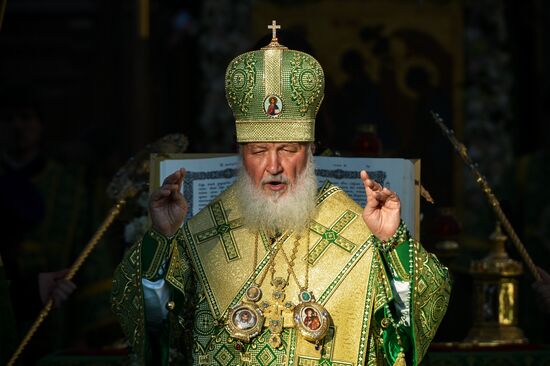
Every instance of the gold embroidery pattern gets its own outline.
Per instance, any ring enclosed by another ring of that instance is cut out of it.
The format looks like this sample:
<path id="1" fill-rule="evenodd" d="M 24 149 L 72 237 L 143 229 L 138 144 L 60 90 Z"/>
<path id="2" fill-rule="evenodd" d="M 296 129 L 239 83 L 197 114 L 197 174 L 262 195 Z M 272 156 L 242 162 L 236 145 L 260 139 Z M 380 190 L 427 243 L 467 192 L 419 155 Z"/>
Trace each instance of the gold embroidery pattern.
<path id="1" fill-rule="evenodd" d="M 195 235 L 196 240 L 198 244 L 205 242 L 213 238 L 219 237 L 225 253 L 228 262 L 239 259 L 240 257 L 238 248 L 231 231 L 243 227 L 243 221 L 241 218 L 229 221 L 228 220 L 225 210 L 221 201 L 217 201 L 209 205 L 210 214 L 216 226 L 200 232 Z"/>
<path id="2" fill-rule="evenodd" d="M 253 89 L 256 83 L 256 60 L 253 52 L 248 52 L 234 59 L 227 70 L 225 79 L 226 83 L 227 96 L 228 102 L 233 110 L 235 107 L 243 113 L 247 113 L 249 109 L 249 105 L 254 97 Z"/>
<path id="3" fill-rule="evenodd" d="M 353 363 L 343 362 L 338 361 L 320 360 L 320 361 L 316 359 L 308 357 L 300 356 L 299 355 L 297 365 L 300 366 L 353 366 Z"/>
<path id="4" fill-rule="evenodd" d="M 294 56 L 290 62 L 291 66 L 290 80 L 291 94 L 292 99 L 297 105 L 302 116 L 308 112 L 310 105 L 317 102 L 315 114 L 319 108 L 322 97 L 324 78 L 322 69 L 315 60 L 299 52 L 295 52 Z"/>
<path id="5" fill-rule="evenodd" d="M 263 72 L 265 83 L 265 96 L 272 95 L 276 95 L 280 96 L 281 94 L 282 86 L 281 88 L 282 79 L 281 75 L 283 51 L 279 49 L 270 49 L 264 51 L 264 72 Z"/>
<path id="6" fill-rule="evenodd" d="M 334 187 L 330 182 L 329 180 L 325 180 L 325 181 L 319 189 L 318 195 L 321 195 L 326 192 L 329 188 Z"/>
<path id="7" fill-rule="evenodd" d="M 264 332 L 249 344 L 244 353 L 237 351 L 228 334 L 223 328 L 224 320 L 218 309 L 203 296 L 201 304 L 195 313 L 195 323 L 194 330 L 195 344 L 194 357 L 195 363 L 206 365 L 226 364 L 235 365 L 244 363 L 266 365 L 286 364 L 294 366 L 298 364 L 298 357 L 309 356 L 314 355 L 301 353 L 292 340 L 292 332 L 284 333 L 283 349 L 273 349 L 265 346 L 269 339 L 269 331 Z M 375 365 L 382 361 L 382 349 L 379 349 L 379 329 L 374 319 L 375 309 L 383 307 L 386 296 L 391 297 L 391 286 L 377 286 L 389 280 L 389 273 L 385 273 L 382 259 L 378 251 L 374 250 L 371 269 L 367 277 L 369 281 L 367 299 L 362 316 L 362 324 L 360 337 L 361 342 L 357 351 L 357 360 L 345 360 L 359 365 L 368 364 Z M 411 300 L 416 302 L 411 310 L 415 317 L 411 330 L 415 332 L 415 336 L 408 338 L 415 341 L 417 349 L 424 353 L 431 336 L 435 333 L 435 328 L 429 333 L 423 329 L 430 329 L 429 322 L 419 326 L 419 315 L 414 311 L 420 311 L 430 316 L 423 315 L 427 320 L 439 322 L 442 315 L 430 308 L 429 301 L 422 298 L 435 293 L 448 290 L 443 279 L 441 288 L 425 292 L 427 287 L 418 286 L 418 284 L 436 280 L 429 276 L 436 277 L 446 273 L 435 270 L 430 274 L 435 262 L 425 252 L 426 260 L 422 261 L 420 253 L 415 256 L 419 258 L 415 263 Z M 213 298 L 212 289 L 208 288 L 208 281 L 203 281 L 206 275 L 198 263 L 199 256 L 191 250 L 191 257 L 201 280 L 202 292 L 207 293 L 209 300 Z M 321 191 L 320 202 L 340 190 L 326 183 Z M 191 248 L 195 248 L 195 233 L 192 234 L 187 226 L 185 239 Z M 313 364 L 329 364 L 328 360 L 322 359 Z M 422 249 L 418 246 L 412 247 L 414 241 L 410 240 L 410 246 L 418 252 Z M 360 253 L 362 247 L 358 244 L 353 255 Z M 338 216 L 334 216 L 330 223 L 346 212 L 344 208 Z M 236 298 L 242 299 L 242 288 Z M 211 224 L 210 217 L 208 222 L 201 229 Z M 219 258 L 223 263 L 223 253 Z M 213 268 L 211 273 L 215 273 L 217 268 Z M 227 211 L 232 206 L 226 205 Z M 387 289 L 390 293 L 383 294 Z"/>
<path id="8" fill-rule="evenodd" d="M 180 249 L 176 241 L 175 240 L 172 244 L 173 247 L 171 256 L 170 265 L 166 274 L 166 280 L 182 293 L 185 293 L 185 288 L 187 279 L 189 275 L 189 271 L 191 270 L 190 264 L 186 260 L 186 256 L 180 254 L 180 250 L 183 254 L 183 248 Z"/>
<path id="9" fill-rule="evenodd" d="M 166 237 L 158 233 L 154 230 L 150 230 L 149 234 L 155 241 L 157 245 L 155 251 L 153 258 L 149 267 L 145 270 L 144 275 L 146 278 L 150 279 L 156 276 L 159 268 L 163 261 L 166 257 L 170 247 Z"/>
<path id="10" fill-rule="evenodd" d="M 384 267 L 382 264 L 376 274 L 377 278 L 377 286 L 374 304 L 375 313 L 383 308 L 387 301 L 393 298 L 393 295 L 391 291 L 391 287 L 390 280 L 385 272 Z M 379 261 L 381 263 L 382 259 L 379 253 L 375 253 L 375 261 Z"/>
<path id="11" fill-rule="evenodd" d="M 440 264 L 435 256 L 427 252 L 415 240 L 414 245 L 414 280 L 413 303 L 412 313 L 414 317 L 415 331 L 415 335 L 417 363 L 419 363 L 426 352 L 430 342 L 434 336 L 441 321 L 445 313 L 450 297 L 451 284 L 447 268 Z"/>
<path id="12" fill-rule="evenodd" d="M 376 322 L 372 322 L 373 325 L 370 332 L 369 337 L 367 348 L 367 353 L 365 363 L 368 366 L 376 366 L 385 364 L 383 353 L 381 348 L 382 346 L 382 339 L 379 335 L 381 331 L 376 325 Z"/>
<path id="13" fill-rule="evenodd" d="M 288 329 L 284 329 L 281 335 L 282 343 L 280 348 L 273 348 L 269 343 L 271 334 L 268 328 L 260 335 L 253 340 L 251 344 L 246 346 L 245 352 L 240 351 L 235 348 L 235 342 L 223 326 L 218 324 L 211 315 L 206 299 L 203 297 L 197 307 L 197 313 L 204 315 L 201 317 L 196 317 L 194 326 L 195 332 L 193 351 L 194 365 L 222 365 L 226 366 L 233 365 L 249 365 L 272 366 L 286 365 L 289 359 L 288 353 L 291 342 L 291 335 L 292 331 Z"/>
<path id="14" fill-rule="evenodd" d="M 350 253 L 355 249 L 356 245 L 341 235 L 341 233 L 358 215 L 347 209 L 336 221 L 329 229 L 319 223 L 312 221 L 310 225 L 310 230 L 321 236 L 321 237 L 313 246 L 308 255 L 308 260 L 310 264 L 314 265 L 325 252 L 332 243 Z"/>
<path id="15" fill-rule="evenodd" d="M 264 141 L 277 142 L 293 141 L 296 142 L 309 142 L 314 140 L 315 120 L 294 120 L 287 119 L 278 121 L 246 121 L 236 120 L 237 137 L 240 143 Z"/>
<path id="16" fill-rule="evenodd" d="M 127 336 L 131 347 L 136 352 L 139 359 L 144 360 L 145 344 L 145 328 L 144 303 L 141 287 L 141 241 L 136 244 L 130 250 L 114 273 L 111 301 L 112 309 L 119 321 L 124 332 Z"/>
<path id="17" fill-rule="evenodd" d="M 341 361 L 333 360 L 334 344 L 336 330 L 334 326 L 331 326 L 327 335 L 324 339 L 321 349 L 321 358 L 316 358 L 304 356 L 298 356 L 297 365 L 310 366 L 350 366 L 354 363 L 345 362 Z"/>
<path id="18" fill-rule="evenodd" d="M 366 357 L 366 351 L 368 348 L 368 341 L 372 334 L 374 316 L 374 303 L 377 290 L 375 284 L 375 278 L 380 270 L 380 258 L 376 251 L 373 254 L 371 261 L 371 267 L 369 272 L 367 288 L 367 294 L 364 311 L 362 319 L 361 340 L 357 356 L 357 365 L 363 365 Z"/>
<path id="19" fill-rule="evenodd" d="M 397 253 L 396 249 L 389 251 L 388 255 L 390 259 L 390 265 L 393 270 L 395 270 L 396 274 L 399 278 L 400 280 L 405 281 L 409 281 L 411 280 L 411 276 L 405 268 Z M 410 246 L 411 245 L 408 241 L 406 244 L 404 242 L 403 245 L 404 245 Z"/>
<path id="20" fill-rule="evenodd" d="M 316 204 L 319 205 L 325 200 L 333 194 L 342 190 L 338 187 L 333 185 L 329 182 L 327 181 L 317 198 L 317 200 Z"/>

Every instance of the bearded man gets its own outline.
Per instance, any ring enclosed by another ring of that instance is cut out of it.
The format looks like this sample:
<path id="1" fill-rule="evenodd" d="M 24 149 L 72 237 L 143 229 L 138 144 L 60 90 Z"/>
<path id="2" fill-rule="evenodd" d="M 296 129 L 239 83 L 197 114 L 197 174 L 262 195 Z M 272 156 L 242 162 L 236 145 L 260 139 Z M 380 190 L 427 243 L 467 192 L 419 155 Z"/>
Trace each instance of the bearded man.
<path id="1" fill-rule="evenodd" d="M 236 118 L 237 140 L 241 145 L 242 169 L 236 182 L 185 224 L 188 205 L 180 192 L 185 173 L 183 168 L 167 177 L 160 188 L 152 193 L 149 205 L 152 228 L 128 253 L 117 270 L 113 286 L 113 308 L 120 320 L 139 363 L 164 364 L 219 365 L 415 365 L 420 362 L 446 310 L 450 289 L 447 269 L 410 237 L 400 217 L 400 200 L 395 193 L 369 178 L 366 171 L 360 172 L 368 202 L 363 209 L 339 188 L 327 182 L 318 190 L 313 161 L 314 119 L 323 97 L 324 79 L 321 67 L 312 56 L 280 46 L 274 33 L 273 41 L 261 50 L 240 55 L 230 63 L 226 75 L 226 95 Z M 266 101 L 275 97 L 282 103 L 280 113 L 275 117 L 266 110 Z M 318 326 L 308 327 L 308 315 L 313 312 L 318 315 Z M 251 323 L 244 327 L 238 322 L 242 313 L 250 314 Z"/>

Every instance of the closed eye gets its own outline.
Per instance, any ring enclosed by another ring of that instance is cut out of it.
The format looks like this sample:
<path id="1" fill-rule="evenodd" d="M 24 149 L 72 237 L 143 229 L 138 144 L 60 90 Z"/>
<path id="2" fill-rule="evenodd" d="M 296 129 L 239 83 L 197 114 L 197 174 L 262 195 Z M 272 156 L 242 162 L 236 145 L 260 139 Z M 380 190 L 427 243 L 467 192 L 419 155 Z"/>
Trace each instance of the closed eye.
<path id="1" fill-rule="evenodd" d="M 298 152 L 299 149 L 298 146 L 292 145 L 286 145 L 282 147 L 282 150 L 286 152 L 290 152 L 294 153 Z"/>

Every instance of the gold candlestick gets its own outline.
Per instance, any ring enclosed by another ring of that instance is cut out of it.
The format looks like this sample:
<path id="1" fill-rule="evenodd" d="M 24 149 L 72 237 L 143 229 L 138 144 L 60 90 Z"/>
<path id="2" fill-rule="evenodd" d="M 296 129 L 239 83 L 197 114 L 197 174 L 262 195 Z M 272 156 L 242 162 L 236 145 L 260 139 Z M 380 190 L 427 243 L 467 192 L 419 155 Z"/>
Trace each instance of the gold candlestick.
<path id="1" fill-rule="evenodd" d="M 487 346 L 494 346 L 506 344 L 522 344 L 527 342 L 522 330 L 518 326 L 518 283 L 517 279 L 524 271 L 521 263 L 510 258 L 505 249 L 505 243 L 508 237 L 503 234 L 499 222 L 490 238 L 492 244 L 491 251 L 484 259 L 472 262 L 470 270 L 474 280 L 474 314 L 473 325 L 465 341 L 472 344 Z"/>

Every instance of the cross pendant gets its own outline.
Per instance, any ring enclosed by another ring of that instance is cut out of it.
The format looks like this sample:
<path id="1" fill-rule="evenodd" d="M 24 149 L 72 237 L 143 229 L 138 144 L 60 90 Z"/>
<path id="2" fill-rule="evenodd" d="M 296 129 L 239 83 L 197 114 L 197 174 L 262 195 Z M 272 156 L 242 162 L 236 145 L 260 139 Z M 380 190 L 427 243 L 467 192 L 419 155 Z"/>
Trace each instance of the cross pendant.
<path id="1" fill-rule="evenodd" d="M 284 289 L 287 283 L 284 279 L 278 277 L 273 280 L 273 283 L 275 289 L 272 294 L 272 303 L 265 301 L 262 304 L 263 312 L 266 319 L 266 323 L 270 330 L 271 334 L 269 342 L 273 348 L 278 348 L 282 345 L 281 336 L 280 336 L 284 328 L 291 327 L 293 314 L 292 311 L 294 306 L 290 301 L 284 302 L 285 296 Z"/>

